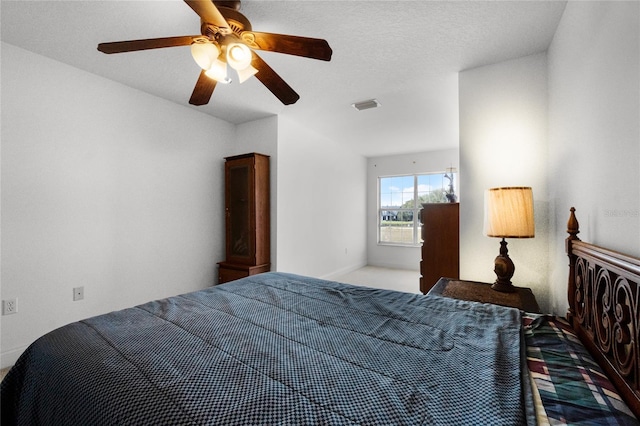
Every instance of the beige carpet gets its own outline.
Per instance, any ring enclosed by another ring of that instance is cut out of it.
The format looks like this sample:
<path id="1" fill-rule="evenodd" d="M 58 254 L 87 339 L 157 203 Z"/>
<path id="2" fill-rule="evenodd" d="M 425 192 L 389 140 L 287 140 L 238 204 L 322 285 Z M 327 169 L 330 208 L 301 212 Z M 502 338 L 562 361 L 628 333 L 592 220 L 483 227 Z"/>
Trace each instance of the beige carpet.
<path id="1" fill-rule="evenodd" d="M 419 282 L 420 275 L 419 271 L 396 269 L 371 266 L 366 266 L 362 268 L 344 275 L 333 278 L 332 280 L 357 285 L 401 291 L 412 293 L 420 293 Z"/>

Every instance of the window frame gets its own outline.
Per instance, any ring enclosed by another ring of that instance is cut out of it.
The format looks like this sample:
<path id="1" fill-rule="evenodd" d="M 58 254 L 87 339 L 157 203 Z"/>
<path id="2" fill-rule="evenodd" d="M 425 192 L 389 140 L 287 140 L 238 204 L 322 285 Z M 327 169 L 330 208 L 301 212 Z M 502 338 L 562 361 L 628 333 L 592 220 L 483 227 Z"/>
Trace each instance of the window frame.
<path id="1" fill-rule="evenodd" d="M 444 182 L 446 171 L 428 172 L 408 174 L 398 174 L 379 176 L 377 178 L 377 218 L 376 225 L 377 245 L 382 246 L 416 247 L 420 247 L 422 243 L 421 231 L 422 225 L 420 219 L 420 212 L 422 208 L 422 204 L 418 202 L 420 195 L 418 180 L 420 176 L 438 175 L 442 176 L 443 182 L 442 190 L 447 191 L 447 187 Z M 413 177 L 413 194 L 414 206 L 411 208 L 403 208 L 399 207 L 391 209 L 384 205 L 384 211 L 403 212 L 411 212 L 413 216 L 412 223 L 413 233 L 411 243 L 395 242 L 382 241 L 381 236 L 382 227 L 383 207 L 381 203 L 382 193 L 381 195 L 382 179 L 397 178 Z M 452 173 L 454 180 L 453 184 L 454 193 L 457 193 L 455 185 L 457 172 Z M 449 201 L 442 201 L 443 204 Z"/>

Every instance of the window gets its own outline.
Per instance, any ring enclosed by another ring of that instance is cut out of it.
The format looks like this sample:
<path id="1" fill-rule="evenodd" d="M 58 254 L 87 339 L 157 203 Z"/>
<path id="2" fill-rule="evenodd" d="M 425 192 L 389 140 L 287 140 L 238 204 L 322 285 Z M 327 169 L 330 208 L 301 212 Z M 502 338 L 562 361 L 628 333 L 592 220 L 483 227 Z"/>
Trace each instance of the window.
<path id="1" fill-rule="evenodd" d="M 453 189 L 456 173 L 447 174 L 443 173 L 395 176 L 385 177 L 379 177 L 378 188 L 379 195 L 378 210 L 378 244 L 415 246 L 421 243 L 421 228 L 419 214 L 422 203 L 444 203 L 448 202 L 446 195 Z"/>

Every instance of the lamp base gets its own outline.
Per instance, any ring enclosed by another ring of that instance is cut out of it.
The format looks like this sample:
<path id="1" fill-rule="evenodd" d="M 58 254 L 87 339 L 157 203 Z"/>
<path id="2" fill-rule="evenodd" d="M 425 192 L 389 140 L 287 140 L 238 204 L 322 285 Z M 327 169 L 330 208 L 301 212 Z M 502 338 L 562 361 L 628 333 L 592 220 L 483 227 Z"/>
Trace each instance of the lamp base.
<path id="1" fill-rule="evenodd" d="M 515 292 L 515 288 L 512 284 L 511 279 L 515 271 L 515 267 L 512 261 L 508 255 L 507 243 L 503 237 L 501 243 L 500 254 L 495 258 L 494 265 L 494 271 L 496 274 L 497 278 L 491 289 L 501 292 Z"/>

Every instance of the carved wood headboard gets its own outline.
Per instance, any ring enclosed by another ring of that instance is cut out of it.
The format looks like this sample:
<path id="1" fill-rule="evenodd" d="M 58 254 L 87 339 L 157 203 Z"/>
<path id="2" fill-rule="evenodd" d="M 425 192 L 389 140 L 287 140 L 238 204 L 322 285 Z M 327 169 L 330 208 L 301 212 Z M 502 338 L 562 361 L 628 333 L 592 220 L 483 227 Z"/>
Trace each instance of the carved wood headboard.
<path id="1" fill-rule="evenodd" d="M 568 284 L 568 296 L 569 308 L 567 318 L 584 344 L 604 370 L 636 416 L 640 417 L 640 310 L 639 305 L 640 259 L 583 242 L 577 237 L 579 226 L 572 206 L 567 228 L 566 250 L 570 260 L 570 270 Z"/>

